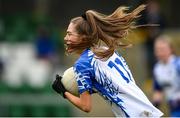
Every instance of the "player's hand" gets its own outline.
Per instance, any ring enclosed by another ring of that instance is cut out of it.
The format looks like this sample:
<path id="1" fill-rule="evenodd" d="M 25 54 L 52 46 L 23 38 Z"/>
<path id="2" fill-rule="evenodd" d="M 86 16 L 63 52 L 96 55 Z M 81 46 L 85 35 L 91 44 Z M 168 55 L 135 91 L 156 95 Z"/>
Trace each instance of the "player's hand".
<path id="1" fill-rule="evenodd" d="M 52 85 L 53 91 L 54 89 L 57 93 L 61 94 L 64 98 L 66 98 L 65 95 L 66 90 L 61 81 L 62 77 L 57 74 L 56 76 L 56 80 L 55 80 Z"/>

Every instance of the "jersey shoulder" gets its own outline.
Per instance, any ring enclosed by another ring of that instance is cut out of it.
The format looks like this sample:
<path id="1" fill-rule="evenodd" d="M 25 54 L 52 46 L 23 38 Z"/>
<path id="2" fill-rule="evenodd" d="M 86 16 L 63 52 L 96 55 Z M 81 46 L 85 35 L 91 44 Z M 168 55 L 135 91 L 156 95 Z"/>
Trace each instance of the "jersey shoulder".
<path id="1" fill-rule="evenodd" d="M 89 65 L 92 60 L 92 59 L 94 56 L 94 55 L 91 50 L 88 49 L 86 50 L 80 55 L 79 59 L 75 62 L 75 66 L 81 64 L 85 65 Z"/>
<path id="2" fill-rule="evenodd" d="M 91 62 L 94 56 L 94 55 L 91 50 L 88 49 L 86 50 L 80 55 L 79 59 L 75 62 L 74 66 L 73 66 L 76 72 L 78 73 L 82 73 L 87 72 L 92 74 L 93 76 L 94 74 L 93 69 L 91 65 Z"/>
<path id="3" fill-rule="evenodd" d="M 179 56 L 175 56 L 174 63 L 174 64 L 179 76 L 180 76 L 180 57 Z"/>

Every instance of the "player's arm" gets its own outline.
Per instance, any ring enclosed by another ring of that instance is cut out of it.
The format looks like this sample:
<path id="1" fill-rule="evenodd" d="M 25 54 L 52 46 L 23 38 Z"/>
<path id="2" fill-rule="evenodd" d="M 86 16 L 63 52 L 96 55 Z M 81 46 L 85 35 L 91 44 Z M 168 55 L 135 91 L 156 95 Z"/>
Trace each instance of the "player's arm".
<path id="1" fill-rule="evenodd" d="M 80 94 L 80 97 L 75 96 L 67 91 L 66 90 L 61 82 L 62 77 L 58 75 L 56 76 L 56 80 L 53 82 L 52 87 L 56 92 L 60 94 L 65 98 L 66 98 L 73 104 L 80 109 L 86 112 L 90 112 L 91 108 L 91 96 L 89 92 L 87 91 L 84 92 Z"/>
<path id="2" fill-rule="evenodd" d="M 90 112 L 92 104 L 91 95 L 92 94 L 94 93 L 92 89 L 93 88 L 92 85 L 92 78 L 94 78 L 94 72 L 91 66 L 89 61 L 83 59 L 83 61 L 81 61 L 77 62 L 74 66 L 74 69 L 76 76 L 75 76 L 77 81 L 78 89 L 80 95 L 79 97 L 75 96 L 68 92 L 65 92 L 66 97 L 69 101 L 80 109 L 86 112 Z"/>
<path id="3" fill-rule="evenodd" d="M 162 101 L 163 97 L 163 93 L 160 91 L 154 91 L 153 96 L 153 103 L 156 107 L 160 107 L 159 106 Z"/>
<path id="4" fill-rule="evenodd" d="M 88 112 L 92 111 L 91 110 L 92 102 L 90 93 L 87 91 L 83 92 L 81 95 L 80 93 L 80 97 L 75 96 L 68 92 L 65 92 L 65 95 L 68 100 L 77 107 L 83 111 Z"/>
<path id="5" fill-rule="evenodd" d="M 163 94 L 162 89 L 163 89 L 159 84 L 155 78 L 154 77 L 153 86 L 154 91 L 153 94 L 153 102 L 154 106 L 159 107 L 163 99 Z"/>

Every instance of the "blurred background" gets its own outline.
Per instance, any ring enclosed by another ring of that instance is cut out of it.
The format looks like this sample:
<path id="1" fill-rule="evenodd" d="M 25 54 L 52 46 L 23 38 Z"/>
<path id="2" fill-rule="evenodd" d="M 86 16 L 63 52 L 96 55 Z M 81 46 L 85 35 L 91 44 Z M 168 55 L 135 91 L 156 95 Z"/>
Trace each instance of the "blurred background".
<path id="1" fill-rule="evenodd" d="M 89 113 L 85 113 L 79 110 L 54 92 L 51 88 L 51 84 L 54 79 L 56 73 L 62 74 L 64 70 L 72 66 L 77 57 L 73 55 L 67 56 L 64 52 L 63 38 L 70 19 L 74 17 L 79 16 L 89 9 L 93 9 L 106 14 L 109 14 L 121 5 L 129 6 L 131 10 L 141 4 L 148 4 L 147 8 L 137 22 L 137 24 L 145 24 L 150 23 L 159 24 L 159 27 L 148 27 L 138 28 L 129 34 L 128 41 L 134 45 L 133 47 L 126 49 L 120 49 L 120 53 L 124 56 L 127 61 L 136 81 L 139 86 L 151 100 L 152 92 L 152 69 L 155 62 L 155 59 L 153 51 L 153 40 L 160 34 L 167 34 L 172 37 L 172 39 L 178 54 L 180 54 L 180 16 L 178 12 L 180 9 L 180 1 L 176 0 L 107 0 L 31 0 L 0 0 L 0 117 L 6 116 L 8 117 L 15 116 L 19 117 L 32 116 L 50 117 L 63 116 L 113 116 L 111 110 L 101 97 L 95 94 L 93 96 L 93 110 Z M 169 116 L 169 110 L 165 101 L 160 108 L 165 114 L 164 116 Z"/>

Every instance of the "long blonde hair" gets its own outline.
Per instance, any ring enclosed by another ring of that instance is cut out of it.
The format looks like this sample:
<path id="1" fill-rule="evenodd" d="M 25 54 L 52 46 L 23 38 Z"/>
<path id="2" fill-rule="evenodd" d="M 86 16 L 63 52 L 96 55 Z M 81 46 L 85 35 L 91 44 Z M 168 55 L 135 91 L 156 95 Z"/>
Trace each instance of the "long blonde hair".
<path id="1" fill-rule="evenodd" d="M 134 21 L 139 17 L 140 17 L 139 13 L 145 9 L 145 5 L 140 5 L 140 6 L 133 10 L 132 12 L 126 13 L 129 9 L 128 7 L 122 7 L 122 6 L 116 9 L 112 14 L 108 15 L 107 15 L 91 10 L 86 11 L 84 17 L 77 17 L 72 19 L 71 22 L 77 25 L 76 26 L 77 33 L 82 35 L 83 36 L 83 41 L 81 44 L 75 45 L 74 44 L 74 48 L 79 49 L 91 48 L 95 55 L 99 58 L 107 58 L 111 56 L 118 47 L 128 46 L 123 44 L 121 40 L 127 36 L 130 29 L 132 29 L 136 27 Z M 102 48 L 102 44 L 103 44 L 108 48 Z"/>

